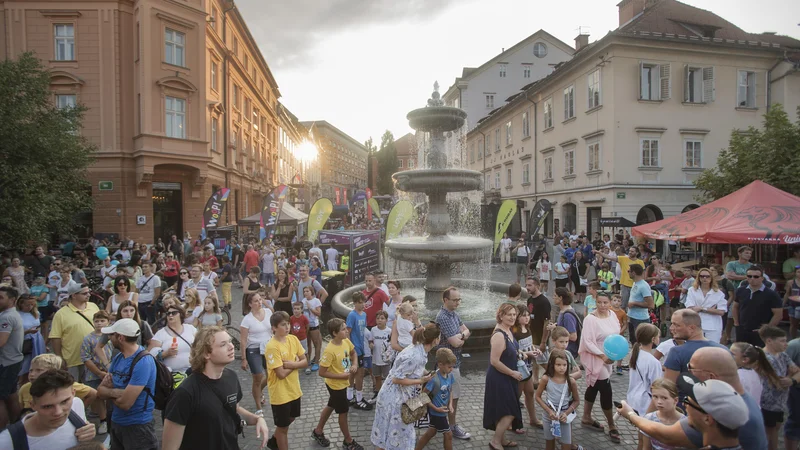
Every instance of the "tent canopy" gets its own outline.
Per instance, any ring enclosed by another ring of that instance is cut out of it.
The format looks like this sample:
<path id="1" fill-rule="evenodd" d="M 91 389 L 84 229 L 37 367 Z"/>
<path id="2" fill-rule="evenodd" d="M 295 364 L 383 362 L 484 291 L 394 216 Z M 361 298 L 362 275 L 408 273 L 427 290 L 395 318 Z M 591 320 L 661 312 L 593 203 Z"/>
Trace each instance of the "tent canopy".
<path id="1" fill-rule="evenodd" d="M 633 228 L 631 234 L 659 240 L 672 240 L 705 243 L 715 243 L 738 244 L 744 243 L 795 244 L 800 243 L 800 198 L 773 187 L 758 180 L 729 195 L 685 213 L 659 221 Z"/>
<path id="2" fill-rule="evenodd" d="M 636 224 L 627 219 L 623 217 L 609 217 L 605 218 L 600 218 L 599 223 L 601 227 L 617 227 L 628 228 L 636 226 Z"/>
<path id="3" fill-rule="evenodd" d="M 309 216 L 288 203 L 284 203 L 282 207 L 278 222 L 278 226 L 288 226 L 306 223 Z M 243 219 L 239 220 L 237 224 L 241 226 L 260 226 L 260 212 Z"/>

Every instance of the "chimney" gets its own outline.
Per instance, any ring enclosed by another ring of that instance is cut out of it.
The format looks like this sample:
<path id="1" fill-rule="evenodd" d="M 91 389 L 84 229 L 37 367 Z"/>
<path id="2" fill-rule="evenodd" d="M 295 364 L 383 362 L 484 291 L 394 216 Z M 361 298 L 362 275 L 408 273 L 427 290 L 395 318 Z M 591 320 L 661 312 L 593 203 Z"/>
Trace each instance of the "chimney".
<path id="1" fill-rule="evenodd" d="M 575 51 L 577 52 L 588 45 L 589 41 L 589 35 L 587 34 L 579 34 L 575 39 Z"/>
<path id="2" fill-rule="evenodd" d="M 619 16 L 619 22 L 618 26 L 621 27 L 631 20 L 644 10 L 648 0 L 623 0 L 618 4 Z"/>

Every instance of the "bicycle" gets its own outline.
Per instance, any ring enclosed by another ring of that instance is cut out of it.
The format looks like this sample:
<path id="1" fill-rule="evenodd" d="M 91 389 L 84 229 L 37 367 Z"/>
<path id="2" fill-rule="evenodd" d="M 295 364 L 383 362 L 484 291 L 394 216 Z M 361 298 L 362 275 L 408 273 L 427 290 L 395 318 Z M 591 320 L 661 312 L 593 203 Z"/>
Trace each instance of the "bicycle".
<path id="1" fill-rule="evenodd" d="M 235 359 L 241 359 L 240 351 L 241 341 L 240 342 L 241 337 L 239 329 L 231 326 L 225 326 L 226 330 L 231 337 L 231 341 L 234 346 L 235 350 Z"/>

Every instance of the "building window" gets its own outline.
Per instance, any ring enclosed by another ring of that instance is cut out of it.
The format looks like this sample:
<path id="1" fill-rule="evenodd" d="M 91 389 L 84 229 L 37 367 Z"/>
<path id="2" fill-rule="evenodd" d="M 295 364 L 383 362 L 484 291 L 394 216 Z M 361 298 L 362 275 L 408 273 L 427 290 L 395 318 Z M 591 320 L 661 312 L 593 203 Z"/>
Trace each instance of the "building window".
<path id="1" fill-rule="evenodd" d="M 715 91 L 715 74 L 714 67 L 691 67 L 687 65 L 685 68 L 684 102 L 691 103 L 708 103 L 714 101 Z"/>
<path id="2" fill-rule="evenodd" d="M 76 95 L 56 95 L 56 106 L 58 109 L 71 108 L 77 106 L 77 100 Z"/>
<path id="3" fill-rule="evenodd" d="M 500 189 L 500 171 L 496 171 L 498 172 L 495 172 L 495 183 L 494 185 L 495 189 Z"/>
<path id="4" fill-rule="evenodd" d="M 218 118 L 214 117 L 216 118 L 212 118 L 211 125 L 211 150 L 213 151 L 217 151 L 217 142 Z"/>
<path id="5" fill-rule="evenodd" d="M 659 139 L 641 139 L 641 167 L 659 167 Z"/>
<path id="6" fill-rule="evenodd" d="M 685 157 L 684 168 L 702 168 L 702 141 L 685 141 Z"/>
<path id="7" fill-rule="evenodd" d="M 513 172 L 511 167 L 507 167 L 506 172 L 507 178 L 507 182 L 506 186 L 509 187 L 513 186 L 512 185 L 512 172 Z"/>
<path id="8" fill-rule="evenodd" d="M 487 135 L 485 137 L 485 150 L 484 154 L 487 156 L 489 155 L 491 147 L 491 133 L 487 133 Z"/>
<path id="9" fill-rule="evenodd" d="M 575 105 L 574 90 L 574 86 L 568 86 L 564 91 L 564 120 L 572 119 L 575 115 Z"/>
<path id="10" fill-rule="evenodd" d="M 671 96 L 671 81 L 670 77 L 671 69 L 671 64 L 652 64 L 640 62 L 640 89 L 639 98 L 643 100 L 652 100 L 656 101 L 669 99 Z"/>
<path id="11" fill-rule="evenodd" d="M 238 85 L 234 84 L 233 87 L 233 105 L 236 109 L 240 109 L 239 98 L 239 89 Z"/>
<path id="12" fill-rule="evenodd" d="M 522 171 L 522 183 L 525 184 L 529 184 L 530 182 L 530 163 L 525 163 L 527 164 L 523 164 Z"/>
<path id="13" fill-rule="evenodd" d="M 738 88 L 737 103 L 738 107 L 751 108 L 756 108 L 755 95 L 755 91 L 756 73 L 751 71 L 738 71 Z"/>
<path id="14" fill-rule="evenodd" d="M 588 171 L 596 171 L 600 169 L 600 146 L 598 142 L 589 144 L 587 148 L 588 152 Z"/>
<path id="15" fill-rule="evenodd" d="M 564 154 L 565 158 L 565 168 L 564 175 L 567 176 L 574 175 L 574 149 L 569 149 L 571 150 L 566 150 Z"/>
<path id="16" fill-rule="evenodd" d="M 523 138 L 524 136 L 526 138 L 530 136 L 530 118 L 529 113 L 530 112 L 526 111 L 522 113 L 522 130 Z"/>
<path id="17" fill-rule="evenodd" d="M 485 178 L 485 189 L 491 189 L 490 179 L 491 175 L 490 173 L 486 173 Z"/>
<path id="18" fill-rule="evenodd" d="M 499 152 L 500 150 L 500 130 L 498 127 L 495 131 L 495 152 Z"/>
<path id="19" fill-rule="evenodd" d="M 218 90 L 218 72 L 217 74 L 218 68 L 217 63 L 213 62 L 211 64 L 211 88 L 216 91 Z"/>
<path id="20" fill-rule="evenodd" d="M 485 95 L 486 101 L 486 108 L 491 109 L 495 108 L 494 107 L 494 94 L 487 94 Z"/>
<path id="21" fill-rule="evenodd" d="M 55 24 L 54 27 L 54 52 L 55 60 L 62 61 L 68 61 L 75 60 L 74 26 L 73 24 Z"/>
<path id="22" fill-rule="evenodd" d="M 244 97 L 244 110 L 243 114 L 246 120 L 250 120 L 251 106 L 251 101 L 248 97 Z"/>
<path id="23" fill-rule="evenodd" d="M 588 94 L 588 109 L 592 109 L 601 105 L 601 97 L 600 93 L 601 88 L 600 79 L 600 70 L 598 69 L 593 72 L 587 76 Z"/>
<path id="24" fill-rule="evenodd" d="M 216 30 L 217 28 L 218 13 L 217 9 L 212 7 L 210 24 L 213 29 Z"/>
<path id="25" fill-rule="evenodd" d="M 183 139 L 186 137 L 185 122 L 185 106 L 186 100 L 173 97 L 167 96 L 165 101 L 166 119 L 166 136 L 173 138 L 179 138 Z"/>
<path id="26" fill-rule="evenodd" d="M 532 78 L 531 77 L 531 65 L 527 64 L 523 65 L 523 78 L 528 79 Z"/>
<path id="27" fill-rule="evenodd" d="M 544 125 L 545 129 L 553 128 L 553 101 L 552 97 L 545 100 L 543 108 L 544 112 Z"/>
<path id="28" fill-rule="evenodd" d="M 508 146 L 512 144 L 512 121 L 508 121 L 505 126 L 506 134 L 506 145 Z"/>
<path id="29" fill-rule="evenodd" d="M 507 64 L 500 64 L 499 67 L 499 74 L 500 78 L 505 78 L 506 76 L 507 68 Z"/>
<path id="30" fill-rule="evenodd" d="M 398 168 L 401 169 L 403 168 L 403 159 L 398 159 Z"/>
<path id="31" fill-rule="evenodd" d="M 165 31 L 165 61 L 166 63 L 178 66 L 185 67 L 185 34 L 168 28 Z"/>
<path id="32" fill-rule="evenodd" d="M 233 51 L 234 55 L 238 58 L 239 54 L 239 43 L 238 38 L 234 37 L 233 42 Z"/>
<path id="33" fill-rule="evenodd" d="M 545 44 L 541 42 L 536 42 L 533 48 L 533 54 L 538 58 L 542 58 L 546 56 L 548 51 L 546 44 Z"/>
<path id="34" fill-rule="evenodd" d="M 477 160 L 482 160 L 484 152 L 488 145 L 488 137 L 487 135 L 485 144 L 484 146 L 484 141 L 482 140 L 479 146 L 477 154 Z"/>
<path id="35" fill-rule="evenodd" d="M 544 179 L 547 180 L 552 180 L 553 178 L 553 158 L 551 155 L 550 157 L 546 157 L 544 160 Z"/>
<path id="36" fill-rule="evenodd" d="M 412 158 L 411 157 L 408 161 L 408 166 L 407 164 L 408 169 L 413 169 L 415 166 L 414 159 Z M 359 165 L 362 167 L 363 167 L 363 165 Z"/>

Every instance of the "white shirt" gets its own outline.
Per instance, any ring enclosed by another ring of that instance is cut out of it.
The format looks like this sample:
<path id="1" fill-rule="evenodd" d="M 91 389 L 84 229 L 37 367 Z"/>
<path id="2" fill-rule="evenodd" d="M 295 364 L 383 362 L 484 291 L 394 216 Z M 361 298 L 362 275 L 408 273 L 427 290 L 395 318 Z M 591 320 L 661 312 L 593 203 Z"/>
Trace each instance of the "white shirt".
<path id="1" fill-rule="evenodd" d="M 215 279 L 219 278 L 218 277 L 217 273 L 213 271 L 211 271 L 207 276 L 204 272 L 201 276 L 201 279 L 205 279 L 211 281 L 213 285 Z"/>
<path id="2" fill-rule="evenodd" d="M 396 310 L 398 303 L 392 300 L 391 299 L 391 303 L 384 303 L 381 309 L 388 313 L 387 328 L 391 329 L 393 324 L 396 319 Z"/>
<path id="3" fill-rule="evenodd" d="M 184 324 L 182 332 L 179 337 L 175 336 L 167 327 L 162 328 L 153 336 L 153 340 L 161 342 L 161 347 L 155 347 L 150 351 L 155 357 L 160 349 L 165 351 L 170 349 L 175 341 L 178 351 L 177 355 L 164 358 L 164 364 L 173 372 L 184 372 L 191 366 L 190 361 L 190 354 L 191 348 L 189 344 L 194 343 L 194 337 L 197 331 L 193 325 L 188 324 Z M 189 342 L 184 342 L 184 339 Z"/>
<path id="4" fill-rule="evenodd" d="M 661 359 L 660 358 L 660 363 L 663 365 L 669 353 L 672 348 L 676 347 L 674 339 L 669 339 L 661 342 L 655 349 L 663 355 Z"/>
<path id="5" fill-rule="evenodd" d="M 315 297 L 309 300 L 304 298 L 302 301 L 304 312 L 304 314 L 307 318 L 309 322 L 309 327 L 315 327 L 319 326 L 319 316 L 315 315 L 311 310 L 323 306 L 318 298 Z M 320 312 L 321 315 L 321 309 Z"/>
<path id="6" fill-rule="evenodd" d="M 116 266 L 112 265 L 113 266 L 107 267 L 103 266 L 100 270 L 100 275 L 102 279 L 103 288 L 108 288 L 112 283 L 117 275 L 117 271 Z"/>
<path id="7" fill-rule="evenodd" d="M 250 313 L 242 319 L 241 328 L 248 328 L 248 341 L 247 348 L 259 348 L 262 354 L 264 353 L 264 348 L 267 343 L 272 337 L 273 333 L 271 328 L 270 319 L 272 312 L 267 309 L 263 309 L 265 313 L 263 321 L 259 321 L 252 313 Z"/>
<path id="8" fill-rule="evenodd" d="M 336 260 L 339 254 L 339 252 L 334 248 L 328 248 L 325 252 L 327 259 L 328 264 L 336 264 Z"/>
<path id="9" fill-rule="evenodd" d="M 148 303 L 154 300 L 155 290 L 161 288 L 161 281 L 157 275 L 151 274 L 152 275 L 140 277 L 136 283 L 136 287 L 139 293 L 139 302 Z"/>
<path id="10" fill-rule="evenodd" d="M 388 297 L 389 295 L 388 286 L 386 283 L 382 283 L 379 287 Z"/>
<path id="11" fill-rule="evenodd" d="M 308 250 L 308 255 L 309 261 L 313 256 L 317 256 L 321 262 L 324 258 L 323 253 L 321 249 L 315 246 Z"/>
<path id="12" fill-rule="evenodd" d="M 513 241 L 509 238 L 504 238 L 500 240 L 501 248 L 504 252 L 505 252 L 509 251 L 511 247 Z"/>
<path id="13" fill-rule="evenodd" d="M 697 306 L 708 309 L 715 308 L 722 311 L 727 311 L 727 303 L 724 294 L 721 290 L 710 289 L 704 296 L 701 289 L 692 287 L 688 289 L 685 304 L 686 308 Z M 701 311 L 699 314 L 701 318 L 702 329 L 711 331 L 723 329 L 723 316 L 715 315 Z"/>
<path id="14" fill-rule="evenodd" d="M 373 357 L 373 365 L 378 365 L 382 366 L 387 364 L 383 359 L 383 352 L 391 347 L 390 341 L 391 337 L 391 328 L 388 326 L 382 330 L 375 326 L 371 331 L 374 346 L 372 351 Z"/>
<path id="15" fill-rule="evenodd" d="M 58 294 L 57 289 L 61 282 L 61 274 L 57 271 L 51 271 L 49 275 L 48 274 L 48 279 L 47 284 L 55 288 L 49 288 L 49 301 L 54 302 L 58 299 Z"/>
<path id="16" fill-rule="evenodd" d="M 122 261 L 124 262 L 128 262 L 131 258 L 131 254 L 129 250 L 122 250 L 120 249 L 115 252 L 112 256 L 112 261 L 114 258 L 115 260 L 118 255 L 121 256 Z"/>
<path id="17" fill-rule="evenodd" d="M 405 348 L 412 344 L 412 337 L 411 333 L 414 328 L 414 324 L 409 320 L 407 320 L 401 317 L 397 317 L 396 321 L 397 323 L 398 339 L 398 343 L 401 347 Z"/>
<path id="18" fill-rule="evenodd" d="M 35 437 L 27 435 L 28 447 L 31 450 L 57 450 L 70 448 L 79 444 L 75 435 L 77 430 L 67 418 L 63 425 L 48 435 Z M 73 399 L 71 410 L 75 412 L 85 421 L 86 421 L 83 401 L 76 396 Z M 5 430 L 0 435 L 0 449 L 13 449 L 11 437 L 9 431 Z M 22 419 L 23 423 L 34 414 L 30 414 Z"/>
<path id="19" fill-rule="evenodd" d="M 629 372 L 629 385 L 626 399 L 629 405 L 641 415 L 645 414 L 651 402 L 650 387 L 653 381 L 664 376 L 660 362 L 650 353 L 644 350 L 640 350 L 637 358 L 635 370 L 631 368 Z"/>
<path id="20" fill-rule="evenodd" d="M 58 295 L 56 305 L 57 306 L 69 297 L 69 290 L 74 286 L 76 287 L 81 285 L 76 282 L 70 278 L 66 285 L 61 284 L 64 282 L 58 284 L 57 291 Z"/>
<path id="21" fill-rule="evenodd" d="M 270 274 L 275 273 L 275 254 L 271 252 L 263 254 L 261 258 L 263 273 Z"/>
<path id="22" fill-rule="evenodd" d="M 739 379 L 745 391 L 750 394 L 750 396 L 754 398 L 758 405 L 760 404 L 763 388 L 760 376 L 758 374 L 754 369 L 740 368 L 738 370 Z"/>
<path id="23" fill-rule="evenodd" d="M 192 280 L 189 280 L 187 288 L 195 288 L 198 292 L 199 302 L 199 306 L 201 309 L 205 299 L 211 291 L 215 292 L 215 288 L 212 282 L 206 279 L 201 276 L 200 281 L 196 283 Z"/>
<path id="24" fill-rule="evenodd" d="M 371 341 L 372 343 L 373 341 L 373 337 L 371 332 L 369 329 L 365 329 L 364 332 L 364 343 L 363 341 L 364 357 L 367 358 L 372 357 L 372 350 L 369 345 Z"/>

